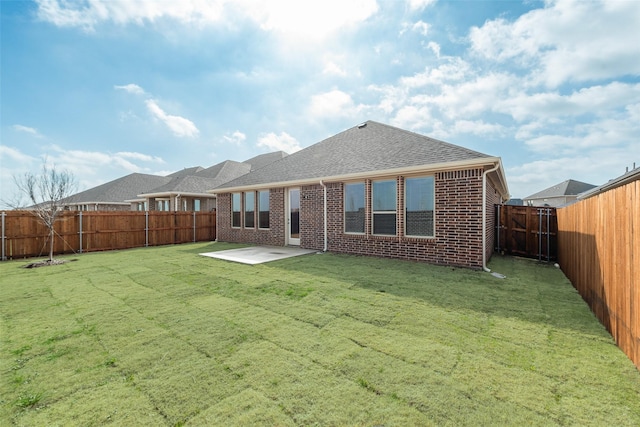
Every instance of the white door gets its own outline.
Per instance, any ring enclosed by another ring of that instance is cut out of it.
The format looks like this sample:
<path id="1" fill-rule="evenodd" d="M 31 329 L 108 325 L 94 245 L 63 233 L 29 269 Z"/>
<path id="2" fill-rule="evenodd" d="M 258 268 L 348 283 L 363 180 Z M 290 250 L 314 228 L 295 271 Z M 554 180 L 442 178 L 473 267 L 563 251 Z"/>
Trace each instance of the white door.
<path id="1" fill-rule="evenodd" d="M 300 217 L 299 219 L 300 211 L 300 188 L 291 188 L 288 190 L 287 222 L 288 226 L 287 229 L 287 244 L 299 246 L 300 244 Z"/>

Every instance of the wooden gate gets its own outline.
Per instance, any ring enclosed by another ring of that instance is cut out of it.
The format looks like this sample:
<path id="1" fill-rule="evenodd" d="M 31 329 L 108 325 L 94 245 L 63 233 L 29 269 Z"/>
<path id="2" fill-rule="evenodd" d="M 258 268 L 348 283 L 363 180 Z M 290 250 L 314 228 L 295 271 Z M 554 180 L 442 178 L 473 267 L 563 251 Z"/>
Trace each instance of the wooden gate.
<path id="1" fill-rule="evenodd" d="M 552 207 L 535 207 L 525 206 L 495 205 L 496 222 L 495 250 L 502 253 L 549 261 L 557 259 L 557 222 L 556 209 Z"/>

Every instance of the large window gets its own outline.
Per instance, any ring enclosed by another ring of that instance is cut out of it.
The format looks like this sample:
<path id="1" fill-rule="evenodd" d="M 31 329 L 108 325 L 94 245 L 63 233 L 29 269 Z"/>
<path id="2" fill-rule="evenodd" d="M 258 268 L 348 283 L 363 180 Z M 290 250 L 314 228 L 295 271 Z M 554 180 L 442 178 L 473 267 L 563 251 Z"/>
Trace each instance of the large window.
<path id="1" fill-rule="evenodd" d="M 255 192 L 245 192 L 244 216 L 244 228 L 254 228 L 255 224 Z"/>
<path id="2" fill-rule="evenodd" d="M 365 233 L 365 183 L 353 183 L 351 184 L 345 184 L 345 195 L 344 206 L 345 212 L 345 232 L 350 233 Z"/>
<path id="3" fill-rule="evenodd" d="M 373 234 L 380 235 L 396 235 L 396 180 L 386 180 L 384 181 L 374 181 L 372 184 L 372 203 L 373 225 Z"/>
<path id="4" fill-rule="evenodd" d="M 405 235 L 412 236 L 434 237 L 434 177 L 420 177 L 418 178 L 407 178 L 405 182 Z"/>
<path id="5" fill-rule="evenodd" d="M 232 193 L 232 227 L 241 227 L 241 193 Z"/>
<path id="6" fill-rule="evenodd" d="M 269 220 L 269 190 L 263 191 L 258 191 L 258 213 L 259 211 L 258 226 L 260 228 L 266 229 L 270 227 Z"/>

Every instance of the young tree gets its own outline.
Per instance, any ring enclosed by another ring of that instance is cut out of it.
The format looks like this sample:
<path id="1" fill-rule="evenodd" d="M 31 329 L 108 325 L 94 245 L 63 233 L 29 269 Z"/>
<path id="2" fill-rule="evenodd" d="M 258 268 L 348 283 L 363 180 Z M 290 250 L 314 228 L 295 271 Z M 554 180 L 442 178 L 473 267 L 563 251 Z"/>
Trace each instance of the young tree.
<path id="1" fill-rule="evenodd" d="M 48 167 L 45 161 L 40 174 L 28 172 L 21 176 L 14 176 L 14 181 L 21 196 L 17 200 L 22 201 L 26 199 L 27 203 L 32 204 L 27 209 L 32 212 L 49 231 L 49 263 L 52 263 L 55 233 L 54 226 L 64 208 L 64 203 L 69 201 L 70 196 L 76 191 L 77 186 L 74 175 L 66 170 L 59 172 L 54 166 Z M 26 208 L 19 202 L 12 205 L 15 208 Z"/>

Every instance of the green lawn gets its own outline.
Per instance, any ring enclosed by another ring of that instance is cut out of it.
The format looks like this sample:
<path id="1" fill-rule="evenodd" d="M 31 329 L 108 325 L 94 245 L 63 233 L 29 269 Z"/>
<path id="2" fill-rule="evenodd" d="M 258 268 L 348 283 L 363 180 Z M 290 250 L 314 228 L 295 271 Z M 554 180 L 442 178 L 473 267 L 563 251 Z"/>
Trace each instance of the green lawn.
<path id="1" fill-rule="evenodd" d="M 615 344 L 559 270 L 527 260 L 494 257 L 489 266 L 508 277 L 502 280 L 481 272 L 384 259 L 328 254 L 314 254 L 252 267 L 203 257 L 197 253 L 235 247 L 221 242 L 79 255 L 76 262 L 36 269 L 21 269 L 25 261 L 0 262 L 0 389 L 0 425 L 105 425 L 396 425 L 640 425 L 640 374 Z"/>

